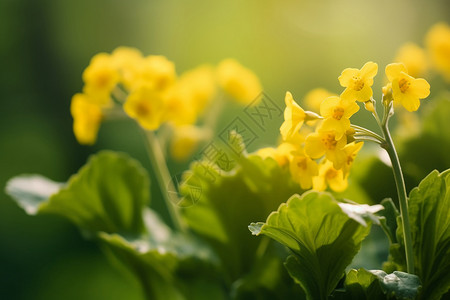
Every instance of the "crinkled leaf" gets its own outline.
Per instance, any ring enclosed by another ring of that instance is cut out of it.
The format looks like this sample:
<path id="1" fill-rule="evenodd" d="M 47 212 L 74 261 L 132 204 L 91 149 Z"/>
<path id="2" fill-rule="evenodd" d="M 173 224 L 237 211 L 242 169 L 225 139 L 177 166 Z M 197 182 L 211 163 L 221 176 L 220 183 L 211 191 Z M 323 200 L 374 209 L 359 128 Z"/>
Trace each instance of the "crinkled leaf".
<path id="1" fill-rule="evenodd" d="M 396 271 L 392 274 L 388 274 L 380 270 L 369 270 L 361 269 L 357 270 L 353 269 L 348 272 L 344 283 L 345 291 L 339 295 L 338 299 L 359 299 L 380 300 L 387 299 L 410 300 L 416 299 L 420 288 L 420 279 L 415 275 Z"/>
<path id="2" fill-rule="evenodd" d="M 146 294 L 149 299 L 225 299 L 224 290 L 220 283 L 219 276 L 217 272 L 217 260 L 209 249 L 194 239 L 181 234 L 173 233 L 169 227 L 163 223 L 155 213 L 150 210 L 146 209 L 144 218 L 149 235 L 134 239 L 128 239 L 120 235 L 100 232 L 99 236 L 103 249 L 107 251 L 116 262 L 128 268 L 145 283 Z"/>
<path id="3" fill-rule="evenodd" d="M 370 230 L 370 226 L 363 226 L 347 215 L 341 208 L 336 200 L 329 193 L 307 192 L 300 196 L 294 195 L 285 203 L 281 204 L 277 211 L 270 214 L 265 223 L 253 223 L 248 227 L 254 235 L 264 234 L 274 239 L 288 247 L 293 251 L 294 255 L 290 256 L 285 264 L 291 276 L 301 285 L 309 299 L 326 299 L 332 292 L 343 275 L 345 269 L 359 250 L 362 241 Z"/>
<path id="4" fill-rule="evenodd" d="M 292 181 L 288 168 L 279 166 L 276 161 L 270 158 L 264 159 L 255 155 L 247 155 L 243 149 L 236 155 L 230 155 L 234 150 L 222 151 L 221 145 L 216 145 L 222 152 L 217 161 L 208 161 L 208 155 L 191 165 L 191 169 L 180 187 L 185 203 L 196 203 L 181 210 L 184 219 L 192 230 L 209 242 L 221 259 L 227 275 L 232 282 L 250 271 L 256 251 L 261 240 L 252 237 L 248 232 L 247 227 L 250 222 L 259 219 L 263 219 L 293 194 L 301 191 L 299 184 Z M 243 144 L 237 141 L 238 146 Z"/>
<path id="5" fill-rule="evenodd" d="M 415 272 L 420 278 L 422 282 L 421 299 L 438 299 L 450 289 L 450 175 L 450 171 L 448 170 L 440 175 L 438 171 L 431 172 L 420 184 L 419 186 L 411 191 L 409 198 L 409 216 L 413 243 L 415 267 Z M 388 267 L 397 267 L 397 269 L 405 269 L 403 234 L 401 226 L 398 226 L 397 234 L 399 243 L 391 245 Z M 401 221 L 399 218 L 399 225 Z"/>

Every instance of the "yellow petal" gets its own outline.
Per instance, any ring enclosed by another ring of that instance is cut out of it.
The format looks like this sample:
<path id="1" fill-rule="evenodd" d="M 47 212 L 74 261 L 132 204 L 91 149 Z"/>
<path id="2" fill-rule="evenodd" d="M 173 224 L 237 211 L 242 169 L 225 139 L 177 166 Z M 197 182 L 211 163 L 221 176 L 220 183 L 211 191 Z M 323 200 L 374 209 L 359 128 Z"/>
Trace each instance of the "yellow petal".
<path id="1" fill-rule="evenodd" d="M 334 108 L 339 105 L 340 101 L 340 98 L 336 96 L 332 96 L 327 98 L 321 103 L 320 108 L 320 113 L 324 118 L 328 118 L 332 116 Z"/>
<path id="2" fill-rule="evenodd" d="M 305 143 L 305 153 L 309 156 L 314 159 L 319 158 L 325 154 L 325 148 L 321 140 L 320 134 L 318 133 L 314 133 L 307 136 Z"/>
<path id="3" fill-rule="evenodd" d="M 409 93 L 407 94 L 405 94 L 401 99 L 401 103 L 404 108 L 410 112 L 417 111 L 420 105 L 420 101 L 418 97 Z"/>
<path id="4" fill-rule="evenodd" d="M 392 82 L 395 78 L 399 77 L 401 72 L 407 73 L 407 70 L 405 66 L 401 63 L 393 63 L 386 66 L 385 72 L 388 79 L 388 80 Z"/>
<path id="5" fill-rule="evenodd" d="M 430 93 L 430 86 L 428 82 L 424 79 L 420 78 L 412 81 L 412 83 L 409 89 L 411 89 L 411 92 L 418 96 L 421 99 L 428 97 Z"/>
<path id="6" fill-rule="evenodd" d="M 338 79 L 342 87 L 347 87 L 351 84 L 353 75 L 354 76 L 358 76 L 360 71 L 358 69 L 350 68 L 346 68 L 341 74 Z"/>
<path id="7" fill-rule="evenodd" d="M 367 62 L 361 69 L 361 77 L 366 78 L 373 78 L 377 73 L 378 69 L 378 65 L 376 63 L 369 61 L 371 62 Z"/>

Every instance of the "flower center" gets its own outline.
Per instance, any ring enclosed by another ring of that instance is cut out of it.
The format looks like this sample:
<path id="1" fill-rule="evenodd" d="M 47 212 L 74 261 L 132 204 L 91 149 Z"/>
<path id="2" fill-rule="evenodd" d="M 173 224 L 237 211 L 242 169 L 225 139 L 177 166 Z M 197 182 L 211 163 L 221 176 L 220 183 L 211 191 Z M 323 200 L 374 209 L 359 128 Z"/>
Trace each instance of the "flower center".
<path id="1" fill-rule="evenodd" d="M 149 114 L 150 116 L 151 110 L 150 105 L 149 105 L 143 101 L 140 101 L 136 106 L 136 113 L 138 117 L 147 117 Z"/>
<path id="2" fill-rule="evenodd" d="M 297 163 L 298 168 L 301 169 L 306 170 L 307 168 L 306 159 L 303 159 L 298 162 Z"/>
<path id="3" fill-rule="evenodd" d="M 339 106 L 340 107 L 335 107 L 333 113 L 333 118 L 335 118 L 337 120 L 341 120 L 341 117 L 342 119 L 344 113 L 344 109 L 343 108 Z"/>
<path id="4" fill-rule="evenodd" d="M 353 88 L 355 91 L 359 91 L 362 90 L 365 84 L 363 80 L 358 76 L 354 76 L 352 77 L 353 81 Z"/>
<path id="5" fill-rule="evenodd" d="M 333 168 L 329 168 L 326 172 L 325 177 L 330 180 L 336 177 L 337 177 L 338 173 L 338 171 Z"/>
<path id="6" fill-rule="evenodd" d="M 401 92 L 404 93 L 409 89 L 411 83 L 407 80 L 407 79 L 403 78 L 399 80 L 399 87 Z"/>
<path id="7" fill-rule="evenodd" d="M 334 150 L 336 148 L 337 142 L 335 139 L 335 135 L 333 134 L 326 134 L 326 135 L 322 137 L 322 142 L 326 149 L 330 150 Z"/>

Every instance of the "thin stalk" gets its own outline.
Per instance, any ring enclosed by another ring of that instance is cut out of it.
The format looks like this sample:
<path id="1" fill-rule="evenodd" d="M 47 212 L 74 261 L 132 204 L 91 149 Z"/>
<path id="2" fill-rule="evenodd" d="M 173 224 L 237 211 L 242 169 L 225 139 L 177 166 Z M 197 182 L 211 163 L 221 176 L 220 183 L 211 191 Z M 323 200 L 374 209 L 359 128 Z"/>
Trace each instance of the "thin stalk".
<path id="1" fill-rule="evenodd" d="M 407 197 L 404 179 L 399 160 L 395 147 L 388 128 L 388 119 L 385 120 L 387 121 L 383 120 L 383 125 L 381 128 L 385 137 L 386 144 L 382 145 L 387 152 L 390 158 L 394 175 L 398 196 L 400 207 L 400 212 L 402 220 L 402 227 L 404 235 L 404 239 L 406 258 L 407 272 L 414 275 L 414 259 L 412 241 L 412 235 L 411 235 L 409 218 L 408 209 Z"/>
<path id="2" fill-rule="evenodd" d="M 155 174 L 168 211 L 174 226 L 178 230 L 182 231 L 186 231 L 186 227 L 182 221 L 178 211 L 170 200 L 168 192 L 169 190 L 176 191 L 175 187 L 171 179 L 171 177 L 167 167 L 165 158 L 158 139 L 155 135 L 153 131 L 145 131 L 146 138 L 147 142 L 147 150 L 152 167 Z M 172 196 L 177 197 L 176 194 Z"/>

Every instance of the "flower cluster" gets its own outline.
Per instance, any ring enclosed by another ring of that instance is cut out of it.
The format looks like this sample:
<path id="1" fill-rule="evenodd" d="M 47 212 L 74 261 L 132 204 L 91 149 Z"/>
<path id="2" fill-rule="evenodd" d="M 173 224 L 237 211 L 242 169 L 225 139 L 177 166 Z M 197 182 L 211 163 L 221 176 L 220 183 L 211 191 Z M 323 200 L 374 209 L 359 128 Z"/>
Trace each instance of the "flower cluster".
<path id="1" fill-rule="evenodd" d="M 223 91 L 239 102 L 247 104 L 256 98 L 261 93 L 262 88 L 258 78 L 251 71 L 232 59 L 227 59 L 223 61 L 215 68 L 209 65 L 203 65 L 177 76 L 174 63 L 163 56 L 155 55 L 144 56 L 137 49 L 125 47 L 119 47 L 111 53 L 100 53 L 94 56 L 82 76 L 84 84 L 83 92 L 75 94 L 72 99 L 71 110 L 74 121 L 73 127 L 76 138 L 82 144 L 93 144 L 96 140 L 98 129 L 103 120 L 118 113 L 126 115 L 136 120 L 140 126 L 146 130 L 156 130 L 164 123 L 171 123 L 176 130 L 181 127 L 180 132 L 190 132 L 188 145 L 195 144 L 192 139 L 200 139 L 197 128 L 185 129 L 195 125 L 216 95 L 218 86 L 222 87 Z M 180 133 L 176 133 L 174 137 L 179 137 Z"/>
<path id="2" fill-rule="evenodd" d="M 348 68 L 344 70 L 338 79 L 344 90 L 339 96 L 329 93 L 324 90 L 316 90 L 308 95 L 310 106 L 316 106 L 317 98 L 322 97 L 319 108 L 320 115 L 313 112 L 303 110 L 293 98 L 291 93 L 286 93 L 285 102 L 284 121 L 280 128 L 283 141 L 277 148 L 267 148 L 261 149 L 256 153 L 263 157 L 272 157 L 282 166 L 289 166 L 292 177 L 304 189 L 324 190 L 328 186 L 333 190 L 339 192 L 345 190 L 348 185 L 348 178 L 353 161 L 363 145 L 363 140 L 383 140 L 378 135 L 356 125 L 351 126 L 350 117 L 360 110 L 358 102 L 364 103 L 366 109 L 376 115 L 375 102 L 372 89 L 373 79 L 378 71 L 378 65 L 373 62 L 368 62 L 360 69 Z M 384 99 L 388 110 L 392 101 L 400 103 L 409 111 L 416 111 L 420 104 L 420 99 L 426 98 L 429 94 L 429 85 L 425 79 L 416 79 L 409 75 L 404 65 L 399 62 L 386 66 L 386 75 L 390 83 L 383 88 Z"/>

